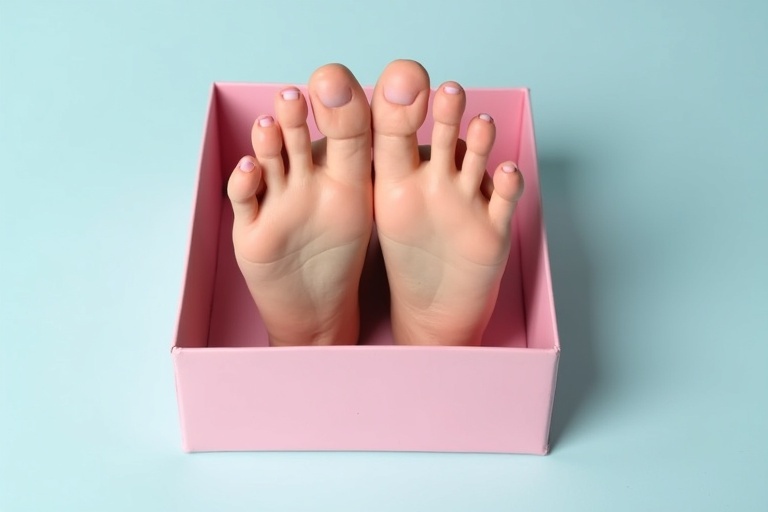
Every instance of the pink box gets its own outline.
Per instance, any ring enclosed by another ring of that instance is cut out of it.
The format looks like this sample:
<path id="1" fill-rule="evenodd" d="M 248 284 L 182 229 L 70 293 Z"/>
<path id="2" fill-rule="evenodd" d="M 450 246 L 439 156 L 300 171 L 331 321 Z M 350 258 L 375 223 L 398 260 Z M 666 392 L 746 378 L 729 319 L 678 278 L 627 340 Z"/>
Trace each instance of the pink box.
<path id="1" fill-rule="evenodd" d="M 232 214 L 225 192 L 227 178 L 241 156 L 250 153 L 250 128 L 258 114 L 273 112 L 273 98 L 281 85 L 217 83 L 213 85 L 203 145 L 187 266 L 176 339 L 172 350 L 184 450 L 189 451 L 283 450 L 336 450 L 546 453 L 559 354 L 559 347 L 541 202 L 529 93 L 526 89 L 467 89 L 467 118 L 484 111 L 494 115 L 498 134 L 489 169 L 508 158 L 517 161 L 526 179 L 526 189 L 514 219 L 513 245 L 495 311 L 481 347 L 418 347 L 393 345 L 387 313 L 388 297 L 380 258 L 370 257 L 361 284 L 363 322 L 360 346 L 269 348 L 265 330 L 236 265 L 231 238 Z M 429 120 L 418 136 L 428 144 Z M 310 119 L 313 138 L 320 136 Z"/>

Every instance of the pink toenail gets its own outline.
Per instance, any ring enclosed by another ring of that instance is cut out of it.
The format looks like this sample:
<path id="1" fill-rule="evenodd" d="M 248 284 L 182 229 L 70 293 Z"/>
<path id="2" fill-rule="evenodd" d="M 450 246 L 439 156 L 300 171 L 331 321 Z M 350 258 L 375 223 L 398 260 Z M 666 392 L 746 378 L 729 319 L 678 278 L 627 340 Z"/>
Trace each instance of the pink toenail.
<path id="1" fill-rule="evenodd" d="M 250 172 L 254 169 L 255 165 L 254 164 L 250 159 L 246 158 L 245 158 L 240 161 L 239 165 L 239 169 L 244 172 Z"/>
<path id="2" fill-rule="evenodd" d="M 518 170 L 517 166 L 513 165 L 503 165 L 501 170 L 507 173 L 510 173 L 518 171 Z"/>
<path id="3" fill-rule="evenodd" d="M 294 89 L 289 89 L 281 92 L 281 95 L 284 100 L 289 100 L 287 101 L 295 100 L 299 99 L 300 93 L 298 90 Z"/>
<path id="4" fill-rule="evenodd" d="M 444 91 L 449 94 L 454 95 L 459 94 L 461 90 L 459 87 L 451 86 L 452 85 L 448 85 L 444 86 Z"/>
<path id="5" fill-rule="evenodd" d="M 258 122 L 259 126 L 264 127 L 268 127 L 273 125 L 274 121 L 273 117 L 268 115 L 265 115 L 258 118 Z"/>
<path id="6" fill-rule="evenodd" d="M 477 116 L 481 119 L 488 122 L 492 123 L 494 122 L 492 117 L 489 115 L 484 113 Z"/>
<path id="7" fill-rule="evenodd" d="M 350 102 L 352 98 L 352 91 L 349 87 L 335 88 L 319 87 L 317 91 L 317 95 L 323 105 L 329 108 L 338 108 Z"/>
<path id="8" fill-rule="evenodd" d="M 410 90 L 406 87 L 394 85 L 396 86 L 384 86 L 383 93 L 384 97 L 388 102 L 404 106 L 411 105 L 415 100 L 419 92 Z"/>

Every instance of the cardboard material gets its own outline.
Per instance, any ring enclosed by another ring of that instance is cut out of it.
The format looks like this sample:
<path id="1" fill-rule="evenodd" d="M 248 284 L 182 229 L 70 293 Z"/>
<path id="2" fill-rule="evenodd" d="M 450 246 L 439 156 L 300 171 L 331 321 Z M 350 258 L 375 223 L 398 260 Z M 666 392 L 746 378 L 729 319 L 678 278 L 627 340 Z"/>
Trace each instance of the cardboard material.
<path id="1" fill-rule="evenodd" d="M 392 345 L 388 313 L 388 296 L 381 258 L 369 257 L 361 284 L 362 321 L 361 344 L 356 346 L 269 348 L 266 332 L 235 262 L 231 238 L 232 214 L 225 192 L 228 176 L 242 155 L 250 154 L 250 127 L 258 114 L 273 113 L 273 98 L 282 85 L 214 83 L 202 149 L 186 276 L 181 303 L 177 336 L 172 349 L 184 450 L 193 451 L 268 450 L 357 450 L 546 453 L 559 350 L 545 234 L 541 212 L 539 184 L 529 95 L 526 89 L 469 89 L 462 137 L 471 116 L 486 111 L 496 119 L 497 136 L 488 169 L 509 158 L 518 162 L 527 184 L 513 222 L 513 245 L 494 314 L 480 347 L 405 347 Z M 429 143 L 431 114 L 419 134 L 421 143 Z M 313 140 L 320 136 L 310 119 Z"/>

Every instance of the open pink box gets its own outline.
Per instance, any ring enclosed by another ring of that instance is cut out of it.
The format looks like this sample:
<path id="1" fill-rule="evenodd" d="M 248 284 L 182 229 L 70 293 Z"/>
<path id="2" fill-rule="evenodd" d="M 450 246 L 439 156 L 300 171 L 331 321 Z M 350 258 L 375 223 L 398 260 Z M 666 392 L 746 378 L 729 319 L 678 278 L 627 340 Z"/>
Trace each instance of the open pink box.
<path id="1" fill-rule="evenodd" d="M 529 94 L 526 89 L 467 89 L 467 118 L 484 111 L 494 115 L 498 134 L 488 169 L 509 158 L 519 162 L 527 187 L 514 219 L 513 245 L 495 311 L 480 347 L 418 347 L 393 345 L 387 313 L 388 293 L 379 258 L 371 257 L 361 283 L 362 327 L 360 346 L 269 348 L 266 333 L 235 262 L 231 239 L 232 211 L 224 193 L 228 176 L 242 155 L 251 154 L 250 128 L 258 114 L 273 112 L 273 98 L 281 85 L 216 83 L 213 87 L 202 151 L 189 254 L 176 340 L 172 349 L 184 450 L 191 451 L 277 450 L 337 450 L 546 453 L 559 354 L 559 347 L 541 202 Z M 428 120 L 418 137 L 428 144 L 431 124 Z M 313 138 L 320 136 L 310 119 Z"/>

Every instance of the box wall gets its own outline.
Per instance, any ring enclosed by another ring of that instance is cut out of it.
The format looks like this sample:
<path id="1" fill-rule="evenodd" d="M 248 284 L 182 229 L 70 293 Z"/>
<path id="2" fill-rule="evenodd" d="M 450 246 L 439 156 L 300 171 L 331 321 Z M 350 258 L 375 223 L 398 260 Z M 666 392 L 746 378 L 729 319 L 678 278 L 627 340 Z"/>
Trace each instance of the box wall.
<path id="1" fill-rule="evenodd" d="M 525 191 L 519 203 L 516 215 L 518 221 L 522 262 L 522 288 L 524 295 L 528 334 L 527 343 L 530 348 L 560 349 L 556 328 L 555 309 L 552 291 L 547 242 L 542 210 L 540 184 L 530 101 L 526 98 L 519 131 L 522 143 L 518 163 L 525 180 Z"/>
<path id="2" fill-rule="evenodd" d="M 181 349 L 174 354 L 183 392 L 187 447 L 191 451 L 248 450 L 359 450 L 546 453 L 550 395 L 554 356 L 551 351 L 506 348 L 358 346 L 354 347 L 305 347 L 270 349 L 235 348 Z"/>
<path id="3" fill-rule="evenodd" d="M 212 90 L 201 154 L 189 246 L 189 254 L 183 288 L 175 347 L 203 347 L 207 345 L 218 254 L 215 242 L 217 240 L 220 226 L 218 215 L 222 204 L 221 181 L 217 172 L 211 172 L 218 169 L 220 153 L 219 136 L 219 108 L 215 85 Z"/>

